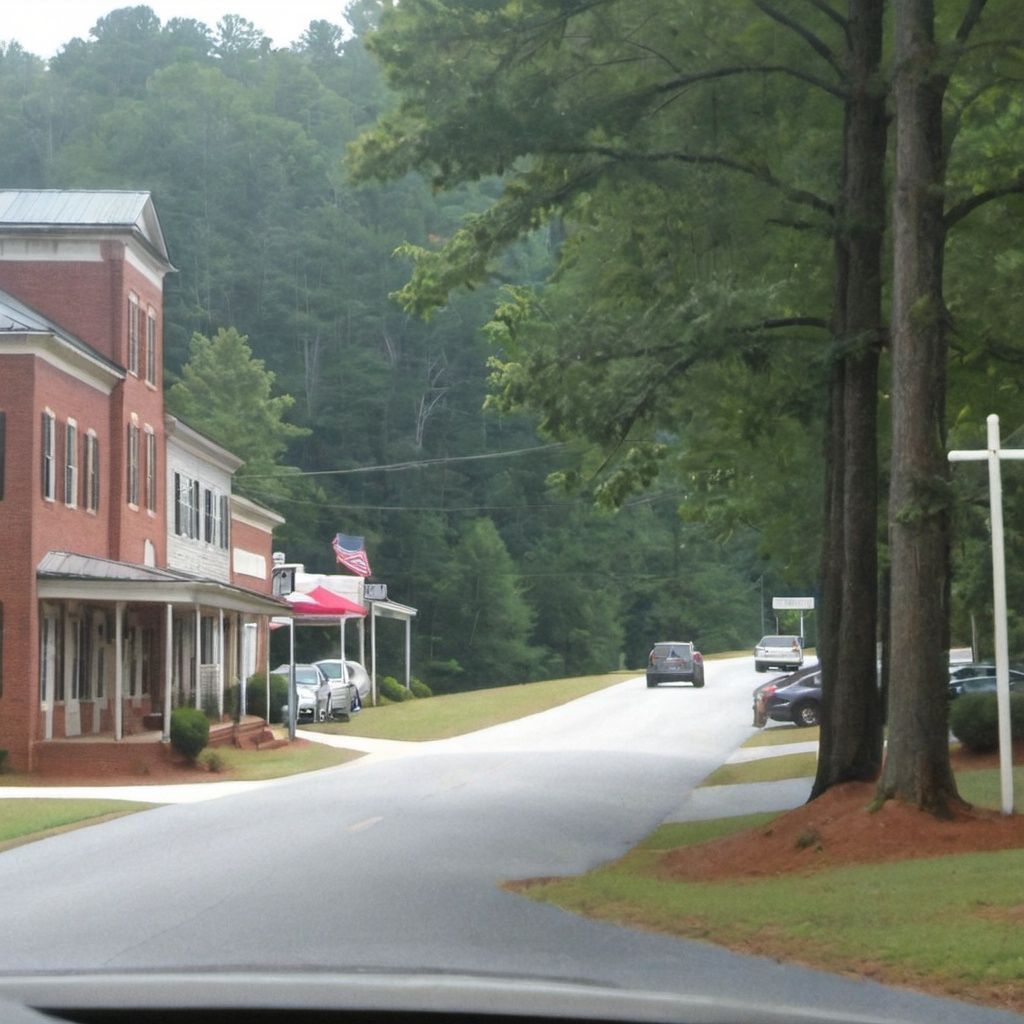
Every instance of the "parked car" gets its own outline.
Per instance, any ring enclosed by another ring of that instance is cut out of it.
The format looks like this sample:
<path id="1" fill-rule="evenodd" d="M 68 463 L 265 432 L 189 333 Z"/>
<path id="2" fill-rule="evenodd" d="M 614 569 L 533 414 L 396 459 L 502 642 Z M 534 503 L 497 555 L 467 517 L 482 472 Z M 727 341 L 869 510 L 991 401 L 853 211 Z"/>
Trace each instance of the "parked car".
<path id="1" fill-rule="evenodd" d="M 352 672 L 348 668 L 348 664 L 359 664 L 344 662 L 339 659 L 325 659 L 314 663 L 326 677 L 330 687 L 330 697 L 326 713 L 327 717 L 335 717 L 346 719 L 360 711 L 362 706 L 362 698 Z"/>
<path id="2" fill-rule="evenodd" d="M 767 718 L 781 722 L 791 722 L 799 726 L 814 726 L 819 724 L 821 709 L 821 671 L 819 666 L 814 666 L 799 671 L 776 681 L 776 688 L 764 696 L 764 705 Z"/>
<path id="3" fill-rule="evenodd" d="M 345 667 L 344 675 L 347 681 L 355 686 L 362 702 L 370 697 L 371 683 L 369 675 L 363 665 L 356 661 L 346 659 L 343 664 L 340 659 L 324 659 L 315 663 L 330 679 L 339 678 L 342 674 L 342 663 Z"/>
<path id="4" fill-rule="evenodd" d="M 317 708 L 319 691 L 326 680 L 324 673 L 314 664 L 295 664 L 296 720 L 309 719 L 316 720 L 318 716 Z M 273 674 L 289 678 L 290 666 L 284 663 L 273 670 Z"/>
<path id="5" fill-rule="evenodd" d="M 704 686 L 704 672 L 703 657 L 691 642 L 657 642 L 651 650 L 646 675 L 647 687 L 655 687 L 664 682 L 675 682 L 680 681 L 691 682 L 694 687 L 699 688 Z"/>
<path id="6" fill-rule="evenodd" d="M 996 692 L 996 679 L 994 665 L 991 674 L 987 673 L 974 675 L 951 677 L 948 688 L 948 698 L 952 700 L 969 693 Z M 1013 669 L 1009 669 L 1009 687 L 1012 692 L 1024 692 L 1024 671 Z M 990 666 L 981 666 L 986 668 Z"/>
<path id="7" fill-rule="evenodd" d="M 995 676 L 995 665 L 991 663 L 961 663 L 954 665 L 950 665 L 949 672 L 950 683 L 957 679 L 963 679 L 984 676 Z"/>
<path id="8" fill-rule="evenodd" d="M 759 672 L 765 672 L 771 667 L 792 671 L 801 667 L 804 660 L 801 638 L 793 635 L 768 635 L 761 638 L 754 650 L 755 669 Z"/>

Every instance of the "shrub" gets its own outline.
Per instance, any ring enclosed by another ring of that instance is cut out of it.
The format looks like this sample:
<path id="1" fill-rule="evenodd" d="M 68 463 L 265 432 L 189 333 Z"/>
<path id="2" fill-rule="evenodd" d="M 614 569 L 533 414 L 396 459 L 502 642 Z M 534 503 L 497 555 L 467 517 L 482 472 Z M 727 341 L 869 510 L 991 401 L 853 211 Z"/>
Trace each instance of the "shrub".
<path id="1" fill-rule="evenodd" d="M 977 752 L 993 751 L 998 748 L 998 721 L 997 698 L 995 693 L 965 694 L 953 702 L 950 713 L 950 729 L 959 741 L 970 750 Z M 1024 738 L 1024 694 L 1010 693 L 1011 734 L 1014 740 Z"/>
<path id="2" fill-rule="evenodd" d="M 203 752 L 199 758 L 199 763 L 211 773 L 221 773 L 226 769 L 227 765 L 225 760 L 221 754 L 214 750 L 210 749 Z"/>
<path id="3" fill-rule="evenodd" d="M 378 680 L 378 692 L 389 701 L 394 702 L 400 702 L 411 699 L 411 695 L 401 683 L 393 677 L 389 676 L 385 676 Z"/>
<path id="4" fill-rule="evenodd" d="M 412 678 L 410 682 L 411 691 L 414 697 L 419 698 L 427 698 L 433 696 L 433 692 L 427 685 L 417 678 Z"/>
<path id="5" fill-rule="evenodd" d="M 246 686 L 246 706 L 248 714 L 265 718 L 272 724 L 282 724 L 281 708 L 288 702 L 288 680 L 284 676 L 272 674 L 270 678 L 270 713 L 268 718 L 266 706 L 266 676 L 260 672 L 249 677 Z"/>
<path id="6" fill-rule="evenodd" d="M 189 707 L 180 707 L 172 712 L 170 726 L 170 738 L 173 749 L 190 761 L 194 761 L 209 741 L 209 720 L 202 710 Z"/>

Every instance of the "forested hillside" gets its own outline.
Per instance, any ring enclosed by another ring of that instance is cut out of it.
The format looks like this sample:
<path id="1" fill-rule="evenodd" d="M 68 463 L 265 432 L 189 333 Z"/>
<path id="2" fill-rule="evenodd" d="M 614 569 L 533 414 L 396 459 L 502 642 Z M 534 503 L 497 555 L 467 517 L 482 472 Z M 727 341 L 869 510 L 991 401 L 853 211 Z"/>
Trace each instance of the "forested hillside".
<path id="1" fill-rule="evenodd" d="M 167 385 L 179 378 L 195 332 L 212 339 L 221 328 L 236 328 L 275 377 L 273 392 L 294 397 L 284 419 L 307 430 L 278 459 L 305 475 L 270 480 L 264 468 L 242 470 L 241 488 L 288 517 L 278 543 L 290 559 L 330 572 L 330 540 L 338 531 L 365 535 L 374 574 L 398 601 L 416 606 L 414 672 L 440 690 L 639 665 L 658 636 L 692 637 L 707 650 L 749 646 L 762 626 L 761 603 L 775 585 L 810 586 L 816 554 L 814 536 L 799 537 L 799 563 L 789 566 L 793 546 L 762 543 L 756 522 L 712 531 L 678 516 L 691 484 L 684 475 L 628 499 L 618 511 L 595 510 L 592 493 L 603 474 L 587 470 L 575 488 L 548 485 L 548 475 L 577 467 L 586 452 L 557 443 L 526 416 L 484 409 L 492 347 L 481 330 L 493 313 L 496 291 L 490 284 L 455 299 L 427 322 L 408 314 L 389 296 L 407 280 L 410 263 L 394 254 L 401 244 L 436 245 L 494 197 L 498 186 L 487 180 L 439 197 L 415 174 L 389 185 L 353 185 L 342 163 L 346 146 L 389 106 L 387 91 L 361 41 L 375 5 L 356 4 L 348 28 L 315 21 L 295 49 L 271 49 L 256 24 L 229 15 L 213 27 L 182 18 L 162 22 L 145 6 L 119 8 L 98 22 L 90 39 L 73 39 L 48 63 L 9 41 L 0 50 L 0 187 L 145 189 L 152 191 L 177 271 L 166 285 Z M 510 281 L 543 280 L 558 238 L 546 231 L 508 257 L 504 271 Z M 813 475 L 799 484 L 809 509 L 820 504 Z M 380 653 L 385 671 L 401 664 L 398 643 Z M 243 422 L 219 437 L 227 444 L 248 433 Z M 249 434 L 244 442 L 257 452 L 263 439 Z M 228 403 L 245 410 L 246 393 Z M 217 435 L 215 421 L 195 424 Z"/>
<path id="2" fill-rule="evenodd" d="M 239 487 L 288 517 L 278 546 L 311 569 L 330 570 L 336 532 L 364 535 L 374 574 L 396 600 L 416 606 L 414 672 L 440 691 L 640 665 L 657 638 L 693 639 L 706 651 L 748 647 L 772 621 L 771 595 L 815 592 L 822 546 L 823 452 L 830 351 L 822 341 L 832 293 L 829 209 L 841 157 L 827 142 L 840 123 L 826 93 L 808 93 L 796 79 L 753 79 L 705 91 L 688 127 L 693 151 L 730 150 L 750 158 L 730 176 L 711 166 L 682 174 L 667 157 L 622 190 L 626 170 L 575 185 L 573 219 L 536 217 L 535 230 L 455 280 L 431 281 L 431 255 L 459 253 L 459 232 L 502 197 L 501 173 L 520 167 L 504 142 L 526 126 L 570 144 L 596 138 L 538 101 L 553 94 L 541 78 L 518 83 L 539 102 L 472 114 L 482 158 L 478 167 L 449 169 L 457 184 L 390 167 L 390 180 L 353 179 L 346 152 L 369 133 L 395 104 L 366 42 L 380 5 L 359 0 L 344 27 L 315 21 L 292 49 L 272 49 L 257 25 L 228 14 L 216 25 L 158 18 L 145 5 L 114 10 L 47 63 L 10 41 L 0 47 L 0 187 L 138 188 L 152 191 L 178 274 L 168 279 L 165 330 L 169 388 L 195 355 L 193 338 L 234 328 L 272 375 L 278 410 L 296 431 L 249 430 L 241 387 L 225 404 L 244 411 L 229 428 L 214 415 L 194 425 L 247 452 Z M 950 403 L 964 443 L 975 443 L 984 413 L 1012 411 L 1018 398 L 1019 351 L 1006 338 L 1009 286 L 1020 266 L 1019 234 L 993 209 L 978 216 L 987 233 L 966 229 L 947 259 L 959 276 L 949 296 L 962 328 Z M 966 501 L 956 608 L 962 632 L 986 587 L 984 518 Z M 990 124 L 1019 122 L 1019 100 L 962 130 L 995 179 L 1014 162 Z M 398 60 L 436 103 L 461 103 L 459 62 L 434 67 Z M 755 43 L 787 61 L 798 44 L 779 30 L 751 29 L 737 13 L 730 60 Z M 576 97 L 579 118 L 601 117 L 604 92 Z M 696 39 L 710 33 L 696 4 L 689 14 Z M 414 270 L 420 298 L 394 299 Z M 399 667 L 398 644 L 381 652 L 385 672 Z M 952 165 L 971 190 L 971 162 Z M 887 395 L 879 389 L 882 446 Z"/>

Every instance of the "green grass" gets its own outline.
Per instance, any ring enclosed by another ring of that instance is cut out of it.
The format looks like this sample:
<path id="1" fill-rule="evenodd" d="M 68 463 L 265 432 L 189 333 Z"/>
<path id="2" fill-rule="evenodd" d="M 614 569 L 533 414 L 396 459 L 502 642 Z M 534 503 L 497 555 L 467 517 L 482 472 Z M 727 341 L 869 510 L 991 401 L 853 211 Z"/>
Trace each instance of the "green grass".
<path id="1" fill-rule="evenodd" d="M 711 774 L 702 782 L 700 786 L 713 786 L 775 781 L 813 776 L 816 770 L 817 752 L 807 752 L 765 758 L 748 762 L 723 765 Z"/>
<path id="2" fill-rule="evenodd" d="M 961 771 L 956 773 L 957 788 L 962 798 L 979 807 L 997 810 L 1001 809 L 1001 790 L 1000 773 L 998 769 L 980 769 L 982 770 Z M 1016 767 L 1013 771 L 1014 812 L 1024 813 L 1024 767 Z"/>
<path id="3" fill-rule="evenodd" d="M 816 741 L 820 740 L 820 728 L 816 726 L 808 728 L 789 725 L 782 725 L 763 729 L 746 741 L 742 747 L 750 748 Z"/>
<path id="4" fill-rule="evenodd" d="M 636 672 L 623 671 L 615 673 L 523 684 L 437 696 L 374 707 L 366 706 L 350 723 L 328 723 L 310 726 L 314 731 L 407 741 L 424 741 L 448 738 L 499 724 L 550 709 L 635 676 Z"/>
<path id="5" fill-rule="evenodd" d="M 1018 1000 L 1024 999 L 1024 948 L 1020 936 L 1020 909 L 1024 904 L 1024 851 L 1018 850 L 851 867 L 814 873 L 722 882 L 693 883 L 670 880 L 658 872 L 663 854 L 669 847 L 704 841 L 711 836 L 771 819 L 770 814 L 752 821 L 699 822 L 663 827 L 624 859 L 580 877 L 521 886 L 524 895 L 585 915 L 688 937 L 708 940 L 740 950 L 789 959 L 832 970 L 868 973 L 887 981 L 992 999 L 994 990 Z"/>
<path id="6" fill-rule="evenodd" d="M 0 848 L 13 845 L 18 841 L 31 837 L 36 838 L 72 827 L 96 822 L 151 808 L 156 804 L 102 799 L 76 799 L 27 798 L 23 799 L 0 799 Z"/>
<path id="7" fill-rule="evenodd" d="M 335 766 L 362 756 L 359 752 L 339 749 L 316 743 L 310 743 L 263 750 L 249 750 L 230 747 L 218 747 L 211 750 L 225 766 L 221 773 L 213 773 L 212 777 L 227 780 L 260 781 Z"/>

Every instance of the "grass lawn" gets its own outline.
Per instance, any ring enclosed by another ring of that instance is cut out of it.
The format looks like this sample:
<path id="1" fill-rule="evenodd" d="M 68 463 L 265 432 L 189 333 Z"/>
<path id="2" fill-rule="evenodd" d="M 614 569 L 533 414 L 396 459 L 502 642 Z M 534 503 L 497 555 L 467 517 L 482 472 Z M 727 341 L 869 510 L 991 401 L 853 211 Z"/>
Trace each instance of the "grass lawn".
<path id="1" fill-rule="evenodd" d="M 783 780 L 813 776 L 816 770 L 817 760 L 817 752 L 790 754 L 764 758 L 754 761 L 723 765 L 710 774 L 700 786 L 715 786 Z"/>
<path id="2" fill-rule="evenodd" d="M 350 723 L 327 723 L 305 727 L 316 731 L 395 740 L 420 741 L 449 738 L 544 711 L 621 682 L 638 674 L 632 670 L 615 673 L 523 684 L 437 696 L 374 707 L 366 706 Z"/>
<path id="3" fill-rule="evenodd" d="M 664 827 L 623 859 L 581 877 L 525 886 L 524 895 L 585 915 L 690 938 L 709 940 L 734 949 L 796 961 L 832 971 L 870 976 L 879 980 L 983 999 L 1013 1001 L 1019 1010 L 1024 1004 L 1024 949 L 1020 937 L 1020 908 L 1024 903 L 1024 850 L 869 865 L 766 879 L 689 883 L 659 877 L 659 862 L 669 842 L 674 846 L 707 840 L 718 823 L 702 822 Z"/>
<path id="4" fill-rule="evenodd" d="M 743 748 L 751 748 L 817 741 L 820 739 L 820 728 L 816 726 L 810 728 L 787 725 L 781 725 L 762 729 L 743 744 Z"/>
<path id="5" fill-rule="evenodd" d="M 281 777 L 330 767 L 350 761 L 362 756 L 359 752 L 339 749 L 316 743 L 310 743 L 263 750 L 248 750 L 231 747 L 216 747 L 200 755 L 200 761 L 208 753 L 215 754 L 223 766 L 222 771 L 214 774 L 226 780 L 257 781 Z"/>
<path id="6" fill-rule="evenodd" d="M 147 809 L 158 805 L 117 800 L 93 799 L 70 799 L 29 798 L 25 799 L 0 799 L 0 850 L 16 845 L 30 838 L 35 839 L 83 825 L 94 824 L 100 821 Z"/>

